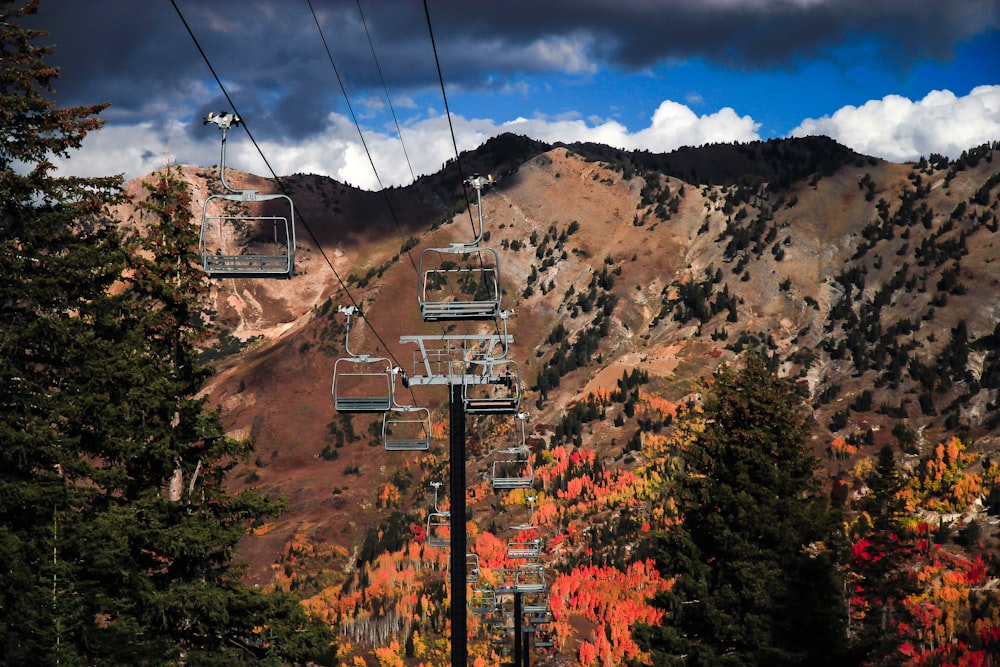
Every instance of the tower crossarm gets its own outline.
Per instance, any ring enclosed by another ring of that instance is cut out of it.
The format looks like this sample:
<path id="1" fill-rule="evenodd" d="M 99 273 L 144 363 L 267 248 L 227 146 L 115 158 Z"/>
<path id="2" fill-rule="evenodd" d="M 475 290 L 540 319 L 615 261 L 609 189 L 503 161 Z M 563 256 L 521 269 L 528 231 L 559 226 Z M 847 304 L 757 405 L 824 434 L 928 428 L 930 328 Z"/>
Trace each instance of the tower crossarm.
<path id="1" fill-rule="evenodd" d="M 410 385 L 464 385 L 497 384 L 503 381 L 502 377 L 479 371 L 470 373 L 469 364 L 474 363 L 481 364 L 490 360 L 503 358 L 493 356 L 491 351 L 497 349 L 506 350 L 513 342 L 513 336 L 505 334 L 485 334 L 483 335 L 413 335 L 400 337 L 400 343 L 417 345 L 413 359 L 413 370 L 408 379 Z"/>

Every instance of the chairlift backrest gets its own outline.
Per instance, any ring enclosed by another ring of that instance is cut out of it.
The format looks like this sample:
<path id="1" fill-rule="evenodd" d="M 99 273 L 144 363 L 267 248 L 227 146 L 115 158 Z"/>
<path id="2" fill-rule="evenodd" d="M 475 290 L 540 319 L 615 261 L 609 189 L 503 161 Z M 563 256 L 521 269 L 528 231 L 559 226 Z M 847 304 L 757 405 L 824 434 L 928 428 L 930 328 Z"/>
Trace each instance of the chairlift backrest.
<path id="1" fill-rule="evenodd" d="M 546 589 L 544 569 L 542 565 L 535 563 L 512 568 L 503 568 L 503 583 L 496 589 L 498 593 L 510 594 L 519 593 L 543 593 Z"/>
<path id="2" fill-rule="evenodd" d="M 532 487 L 534 482 L 531 451 L 526 446 L 508 449 L 498 450 L 495 454 L 491 467 L 491 480 L 494 489 L 527 489 Z"/>
<path id="3" fill-rule="evenodd" d="M 436 511 L 428 513 L 426 536 L 428 546 L 440 548 L 446 548 L 450 546 L 450 513 Z"/>
<path id="4" fill-rule="evenodd" d="M 498 608 L 496 596 L 495 592 L 490 589 L 483 589 L 473 588 L 469 600 L 468 605 L 471 613 L 479 615 L 484 615 L 493 614 Z"/>
<path id="5" fill-rule="evenodd" d="M 418 301 L 424 321 L 475 320 L 491 320 L 499 318 L 502 295 L 498 252 L 492 248 L 459 244 L 446 248 L 426 248 L 419 255 L 419 272 L 421 279 L 418 294 Z"/>
<path id="6" fill-rule="evenodd" d="M 538 560 L 541 554 L 542 548 L 542 542 L 541 538 L 535 537 L 528 539 L 514 537 L 507 541 L 507 558 L 514 560 Z"/>
<path id="7" fill-rule="evenodd" d="M 386 412 L 392 407 L 392 366 L 387 358 L 361 356 L 340 358 L 335 361 L 332 388 L 332 394 L 335 408 L 340 412 Z"/>
<path id="8" fill-rule="evenodd" d="M 480 563 L 478 555 L 474 553 L 466 553 L 466 583 L 478 583 L 480 576 Z"/>
<path id="9" fill-rule="evenodd" d="M 497 319 L 500 315 L 500 306 L 503 293 L 499 267 L 499 253 L 494 249 L 480 245 L 484 237 L 482 189 L 493 182 L 492 176 L 484 177 L 477 175 L 465 180 L 465 184 L 475 188 L 477 195 L 478 226 L 473 219 L 474 238 L 470 241 L 452 243 L 449 247 L 429 248 L 421 251 L 418 272 L 421 283 L 418 290 L 418 297 L 421 313 L 425 321 L 469 320 L 482 320 Z"/>

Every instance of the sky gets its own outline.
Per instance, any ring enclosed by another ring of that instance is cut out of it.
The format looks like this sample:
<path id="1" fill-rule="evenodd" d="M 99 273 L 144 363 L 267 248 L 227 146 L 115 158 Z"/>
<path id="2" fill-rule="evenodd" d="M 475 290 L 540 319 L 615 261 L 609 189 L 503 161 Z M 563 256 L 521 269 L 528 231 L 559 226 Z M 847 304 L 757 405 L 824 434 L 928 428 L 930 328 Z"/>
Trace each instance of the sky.
<path id="1" fill-rule="evenodd" d="M 593 141 L 619 148 L 667 152 L 682 146 L 824 134 L 863 154 L 903 163 L 936 153 L 955 158 L 965 149 L 1000 139 L 1000 0 L 505 0 L 501 2 L 439 0 L 40 0 L 38 14 L 22 22 L 49 33 L 35 42 L 56 47 L 46 62 L 60 68 L 54 100 L 59 107 L 107 102 L 104 127 L 59 165 L 61 174 L 143 176 L 170 163 L 210 166 L 219 163 L 221 131 L 202 120 L 210 112 L 237 110 L 245 124 L 228 132 L 226 165 L 263 175 L 320 174 L 369 190 L 411 183 L 414 177 L 438 171 L 446 161 L 500 133 L 511 132 L 547 142 Z"/>

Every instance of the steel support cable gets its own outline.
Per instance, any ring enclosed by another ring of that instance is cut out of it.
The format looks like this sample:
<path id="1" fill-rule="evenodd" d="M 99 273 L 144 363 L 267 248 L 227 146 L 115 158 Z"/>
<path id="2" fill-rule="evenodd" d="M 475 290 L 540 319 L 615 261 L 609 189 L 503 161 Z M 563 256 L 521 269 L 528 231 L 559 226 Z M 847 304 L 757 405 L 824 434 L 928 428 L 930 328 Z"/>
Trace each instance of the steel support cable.
<path id="1" fill-rule="evenodd" d="M 395 224 L 401 236 L 404 236 L 404 244 L 406 240 L 397 215 L 381 179 L 355 113 L 344 84 L 334 60 L 311 0 L 306 0 L 329 61 L 345 100 L 347 107 L 357 131 L 361 142 L 370 163 L 381 192 Z M 419 270 L 408 248 L 406 253 L 415 272 L 419 276 Z"/>
<path id="2" fill-rule="evenodd" d="M 416 182 L 416 177 L 406 149 L 398 119 L 396 115 L 382 71 L 378 60 L 376 54 L 372 39 L 362 10 L 360 0 L 356 0 L 359 14 L 371 51 L 374 63 L 382 86 L 386 96 L 387 101 L 397 132 L 412 181 Z"/>
<path id="3" fill-rule="evenodd" d="M 304 217 L 300 215 L 298 220 L 306 230 L 352 304 L 369 323 L 369 328 L 397 367 L 403 367 L 378 332 L 364 315 L 361 307 L 351 293 L 348 287 L 337 271 Z M 215 70 L 175 0 L 170 1 L 185 28 L 235 115 L 240 116 L 236 106 Z M 256 150 L 261 157 L 282 193 L 291 198 L 287 190 L 273 169 L 259 145 L 254 138 L 247 123 L 243 119 L 242 124 Z"/>
<path id="4" fill-rule="evenodd" d="M 358 134 L 369 160 L 392 218 L 405 244 L 406 238 L 387 192 L 382 183 L 365 139 L 359 122 L 353 110 L 347 91 L 334 60 L 323 31 L 311 1 L 307 0 L 310 11 L 330 63 Z M 362 20 L 377 69 L 388 99 L 388 93 L 374 49 L 361 8 L 358 1 L 358 9 Z M 416 180 L 409 162 L 401 132 L 397 121 L 396 126 L 412 179 Z M 411 251 L 407 249 L 406 254 L 419 281 L 421 277 L 419 268 L 413 258 Z M 441 324 L 441 336 L 447 335 L 445 329 Z M 391 99 L 388 104 L 392 110 Z M 394 109 L 392 117 L 396 120 Z M 416 402 L 411 390 L 411 397 Z"/>
<path id="5" fill-rule="evenodd" d="M 428 29 L 432 47 L 444 106 L 449 127 L 456 159 L 456 163 L 463 189 L 469 214 L 470 224 L 472 227 L 473 235 L 476 236 L 475 223 L 472 217 L 471 208 L 471 203 L 465 183 L 465 178 L 461 163 L 458 147 L 449 107 L 436 43 L 433 32 L 432 24 L 427 3 L 427 0 L 423 0 L 423 5 Z"/>
<path id="6" fill-rule="evenodd" d="M 428 7 L 427 0 L 423 0 L 423 5 L 437 72 L 444 106 L 452 140 L 456 161 L 469 215 L 470 224 L 472 228 L 473 236 L 477 235 L 474 221 L 471 210 L 471 203 L 461 162 L 447 97 L 437 48 Z M 500 334 L 499 322 L 494 318 L 495 333 Z M 481 255 L 479 257 L 481 269 L 483 268 Z M 496 273 L 499 277 L 499 265 Z"/>

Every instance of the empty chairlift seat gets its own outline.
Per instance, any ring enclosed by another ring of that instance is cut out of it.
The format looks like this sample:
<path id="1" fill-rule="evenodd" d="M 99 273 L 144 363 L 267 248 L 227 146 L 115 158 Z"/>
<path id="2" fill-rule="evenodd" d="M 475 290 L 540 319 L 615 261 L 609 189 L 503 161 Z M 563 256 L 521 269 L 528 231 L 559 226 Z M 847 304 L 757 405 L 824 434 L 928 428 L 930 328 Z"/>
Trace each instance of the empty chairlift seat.
<path id="1" fill-rule="evenodd" d="M 463 399 L 465 411 L 470 414 L 516 414 L 520 408 L 522 393 L 518 363 L 512 360 L 500 359 L 470 361 L 470 373 L 479 376 L 479 382 L 463 384 Z"/>
<path id="2" fill-rule="evenodd" d="M 499 255 L 495 249 L 464 244 L 457 244 L 447 248 L 428 248 L 422 251 L 419 259 L 421 282 L 419 289 L 419 305 L 424 321 L 475 320 L 491 320 L 499 317 L 502 294 L 499 265 Z"/>
<path id="3" fill-rule="evenodd" d="M 418 273 L 421 281 L 417 291 L 421 313 L 425 321 L 470 320 L 486 320 L 499 318 L 502 293 L 499 265 L 499 253 L 494 249 L 480 245 L 484 238 L 483 212 L 481 194 L 482 189 L 493 182 L 492 177 L 476 176 L 466 179 L 465 184 L 476 189 L 478 216 L 472 220 L 473 240 L 466 242 L 455 242 L 446 247 L 430 248 L 423 250 L 420 255 Z"/>
<path id="4" fill-rule="evenodd" d="M 545 593 L 546 587 L 544 569 L 542 565 L 535 563 L 512 568 L 503 568 L 503 583 L 496 588 L 497 593 L 502 594 L 527 593 Z"/>
<path id="5" fill-rule="evenodd" d="M 523 536 L 519 535 L 511 538 L 507 542 L 507 558 L 513 560 L 539 560 L 542 549 L 542 539 L 536 536 Z"/>
<path id="6" fill-rule="evenodd" d="M 473 553 L 466 553 L 466 583 L 478 583 L 480 576 L 480 562 L 477 554 Z"/>
<path id="7" fill-rule="evenodd" d="M 289 197 L 277 194 L 259 194 L 255 191 L 243 191 L 236 193 L 211 195 L 205 202 L 199 239 L 199 250 L 204 271 L 211 277 L 291 277 L 294 272 L 295 239 L 294 234 L 294 207 Z M 237 213 L 230 209 L 238 205 L 242 210 Z"/>
<path id="8" fill-rule="evenodd" d="M 531 451 L 526 447 L 519 447 L 515 448 L 498 450 L 495 454 L 491 466 L 491 480 L 494 490 L 528 489 L 532 487 L 534 482 Z"/>
<path id="9" fill-rule="evenodd" d="M 435 511 L 428 513 L 426 535 L 427 545 L 432 547 L 441 548 L 446 548 L 450 546 L 450 512 Z"/>
<path id="10" fill-rule="evenodd" d="M 495 592 L 490 589 L 473 587 L 469 599 L 468 606 L 471 613 L 478 615 L 486 615 L 495 613 L 498 608 L 497 600 Z"/>
<path id="11" fill-rule="evenodd" d="M 335 360 L 332 384 L 332 395 L 335 409 L 341 412 L 387 412 L 394 406 L 394 381 L 400 370 L 392 364 L 388 358 L 352 353 L 350 343 L 351 318 L 359 312 L 355 306 L 340 306 L 337 311 L 346 315 L 345 350 L 348 356 Z"/>
<path id="12" fill-rule="evenodd" d="M 289 197 L 283 194 L 262 194 L 253 189 L 242 190 L 231 187 L 226 178 L 226 136 L 229 128 L 240 124 L 241 120 L 233 114 L 222 112 L 206 116 L 203 122 L 217 125 L 223 131 L 219 177 L 225 192 L 208 195 L 204 204 L 199 237 L 199 253 L 204 271 L 212 277 L 289 277 L 293 276 L 296 245 L 294 205 Z"/>
<path id="13" fill-rule="evenodd" d="M 383 415 L 382 437 L 384 448 L 389 451 L 424 451 L 430 449 L 431 437 L 431 428 L 430 413 L 428 409 L 412 406 L 394 406 Z"/>
<path id="14" fill-rule="evenodd" d="M 393 366 L 387 358 L 359 355 L 335 360 L 332 388 L 332 393 L 335 409 L 341 412 L 382 412 L 390 410 L 392 404 Z"/>

